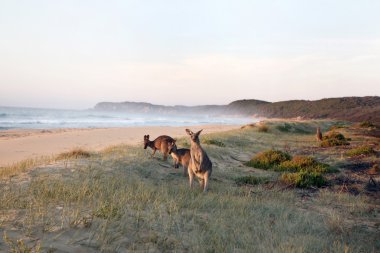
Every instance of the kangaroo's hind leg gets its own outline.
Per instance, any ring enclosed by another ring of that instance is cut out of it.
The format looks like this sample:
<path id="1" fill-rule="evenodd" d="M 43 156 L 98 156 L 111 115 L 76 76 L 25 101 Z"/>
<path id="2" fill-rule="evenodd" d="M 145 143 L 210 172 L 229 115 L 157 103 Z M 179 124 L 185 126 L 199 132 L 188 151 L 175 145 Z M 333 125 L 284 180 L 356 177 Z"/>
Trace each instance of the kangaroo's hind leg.
<path id="1" fill-rule="evenodd" d="M 210 171 L 206 171 L 204 175 L 204 186 L 203 191 L 206 192 L 208 191 L 208 187 L 209 181 L 210 175 L 211 177 Z"/>
<path id="2" fill-rule="evenodd" d="M 163 142 L 161 145 L 161 151 L 163 154 L 163 160 L 166 161 L 167 161 L 168 153 L 169 153 L 168 146 L 166 142 Z"/>
<path id="3" fill-rule="evenodd" d="M 189 165 L 188 169 L 189 181 L 190 188 L 192 188 L 193 184 L 194 176 L 194 174 Z"/>
<path id="4" fill-rule="evenodd" d="M 153 158 L 155 154 L 157 149 L 155 148 L 154 147 L 153 152 L 151 156 Z"/>
<path id="5" fill-rule="evenodd" d="M 200 178 L 198 179 L 199 181 L 200 187 L 203 191 L 204 190 L 205 180 Z"/>
<path id="6" fill-rule="evenodd" d="M 178 168 L 178 163 L 179 163 L 178 159 L 174 156 L 171 158 L 173 158 L 173 162 L 174 162 L 173 166 L 174 168 Z"/>

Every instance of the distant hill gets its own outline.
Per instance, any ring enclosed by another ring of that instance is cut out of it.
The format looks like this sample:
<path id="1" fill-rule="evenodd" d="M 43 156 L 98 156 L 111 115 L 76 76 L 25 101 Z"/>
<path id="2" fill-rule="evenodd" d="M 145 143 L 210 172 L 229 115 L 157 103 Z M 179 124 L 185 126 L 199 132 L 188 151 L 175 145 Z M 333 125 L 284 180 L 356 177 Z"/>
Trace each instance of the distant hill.
<path id="1" fill-rule="evenodd" d="M 157 113 L 164 114 L 199 114 L 197 113 L 212 115 L 231 115 L 252 116 L 272 118 L 290 118 L 301 117 L 307 119 L 325 119 L 327 118 L 345 120 L 357 122 L 368 120 L 380 126 L 380 97 L 376 96 L 369 96 L 367 97 L 353 97 L 331 98 L 312 101 L 304 100 L 296 100 L 277 102 L 269 102 L 251 99 L 235 101 L 227 105 L 180 106 L 172 106 L 154 105 L 149 103 L 131 102 L 114 103 L 110 102 L 106 102 L 98 103 L 94 108 L 98 110 L 117 111 L 123 111 L 131 113 L 142 113 L 153 114 Z"/>
<path id="2" fill-rule="evenodd" d="M 253 100 L 251 104 L 249 100 L 242 100 L 233 102 L 227 106 L 237 108 L 245 114 L 248 115 L 253 115 L 262 116 L 270 118 L 288 118 L 301 117 L 309 119 L 321 119 L 328 118 L 352 121 L 358 121 L 371 120 L 369 121 L 380 123 L 380 97 L 374 96 L 372 97 L 353 97 L 331 98 L 323 99 L 314 101 L 300 100 L 285 101 L 272 103 L 265 103 L 257 104 L 257 100 Z"/>

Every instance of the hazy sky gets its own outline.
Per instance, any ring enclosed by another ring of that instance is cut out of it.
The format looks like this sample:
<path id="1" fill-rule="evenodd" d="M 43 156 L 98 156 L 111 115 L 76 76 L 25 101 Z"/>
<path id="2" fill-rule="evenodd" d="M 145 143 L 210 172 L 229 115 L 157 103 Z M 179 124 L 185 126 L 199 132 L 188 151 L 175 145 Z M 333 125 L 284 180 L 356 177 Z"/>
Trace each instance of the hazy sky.
<path id="1" fill-rule="evenodd" d="M 144 101 L 168 105 L 225 104 L 237 99 L 250 98 L 272 101 L 295 99 L 317 99 L 325 97 L 380 95 L 380 0 L 313 0 L 262 0 L 232 1 L 180 0 L 80 1 L 0 0 L 0 105 L 65 108 L 88 108 L 100 101 Z"/>

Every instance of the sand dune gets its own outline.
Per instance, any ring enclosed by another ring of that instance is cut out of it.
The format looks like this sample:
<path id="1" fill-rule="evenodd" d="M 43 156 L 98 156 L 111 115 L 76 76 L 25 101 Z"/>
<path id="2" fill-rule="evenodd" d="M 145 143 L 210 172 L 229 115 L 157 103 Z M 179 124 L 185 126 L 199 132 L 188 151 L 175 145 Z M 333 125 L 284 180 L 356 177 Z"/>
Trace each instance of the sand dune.
<path id="1" fill-rule="evenodd" d="M 144 134 L 150 134 L 152 139 L 160 135 L 165 134 L 175 137 L 185 136 L 185 127 L 144 126 L 144 127 L 111 128 L 93 129 L 66 129 L 44 130 L 12 130 L 0 131 L 0 166 L 5 166 L 26 159 L 55 154 L 73 149 L 77 147 L 93 150 L 100 150 L 110 145 L 125 144 L 129 144 L 134 145 L 142 142 Z M 204 133 L 218 132 L 238 128 L 238 126 L 224 125 L 205 125 L 201 126 L 193 126 L 189 128 L 204 129 Z"/>

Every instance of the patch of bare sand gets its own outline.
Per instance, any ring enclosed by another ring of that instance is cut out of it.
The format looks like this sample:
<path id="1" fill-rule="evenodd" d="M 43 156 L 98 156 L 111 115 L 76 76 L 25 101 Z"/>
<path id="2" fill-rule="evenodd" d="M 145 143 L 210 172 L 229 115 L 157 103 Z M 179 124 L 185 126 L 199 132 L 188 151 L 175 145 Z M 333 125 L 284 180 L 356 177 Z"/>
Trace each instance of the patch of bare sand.
<path id="1" fill-rule="evenodd" d="M 67 151 L 77 147 L 85 149 L 98 151 L 103 149 L 108 146 L 124 144 L 135 145 L 143 141 L 143 136 L 148 133 L 152 139 L 160 135 L 169 135 L 173 137 L 181 137 L 186 135 L 185 131 L 186 127 L 145 126 L 147 127 L 104 128 L 94 129 L 67 129 L 45 130 L 10 130 L 0 131 L 0 166 L 6 166 L 27 159 L 52 155 Z M 190 126 L 190 128 L 199 129 L 204 129 L 203 133 L 209 133 L 225 131 L 238 128 L 240 126 L 232 125 L 203 125 L 201 126 Z"/>

